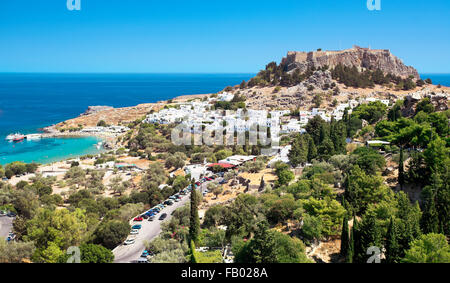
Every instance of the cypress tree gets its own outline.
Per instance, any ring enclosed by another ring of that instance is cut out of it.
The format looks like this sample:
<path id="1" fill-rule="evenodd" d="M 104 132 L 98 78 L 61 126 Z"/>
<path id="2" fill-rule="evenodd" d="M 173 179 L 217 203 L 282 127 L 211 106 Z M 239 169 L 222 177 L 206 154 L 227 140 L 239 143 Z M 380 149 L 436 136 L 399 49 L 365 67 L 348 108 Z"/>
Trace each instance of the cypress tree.
<path id="1" fill-rule="evenodd" d="M 262 191 L 265 187 L 264 174 L 261 178 L 259 189 L 259 191 Z"/>
<path id="2" fill-rule="evenodd" d="M 195 254 L 196 250 L 195 252 L 196 246 L 195 248 L 195 244 L 191 239 L 190 244 L 190 263 L 197 263 L 197 259 L 195 255 L 197 254 Z"/>
<path id="3" fill-rule="evenodd" d="M 400 251 L 400 246 L 398 242 L 398 229 L 394 219 L 391 216 L 390 223 L 388 229 L 386 241 L 386 262 L 389 263 L 397 263 L 401 257 L 400 255 L 401 249 Z"/>
<path id="4" fill-rule="evenodd" d="M 404 178 L 404 160 L 403 151 L 403 147 L 400 147 L 399 167 L 398 168 L 398 183 L 399 183 L 401 188 L 403 188 L 405 176 Z"/>
<path id="5" fill-rule="evenodd" d="M 421 221 L 421 226 L 422 230 L 425 234 L 432 233 L 438 233 L 439 231 L 439 220 L 435 204 L 434 198 L 434 194 L 432 192 L 431 194 L 426 201 Z"/>
<path id="6" fill-rule="evenodd" d="M 317 149 L 313 139 L 310 136 L 308 143 L 308 151 L 307 160 L 310 162 L 315 158 L 317 157 Z"/>
<path id="7" fill-rule="evenodd" d="M 350 233 L 350 237 L 349 242 L 348 249 L 346 257 L 346 263 L 351 263 L 353 262 L 354 252 L 354 230 L 355 226 L 353 226 Z"/>
<path id="8" fill-rule="evenodd" d="M 357 256 L 360 252 L 361 248 L 360 240 L 360 236 L 359 229 L 360 229 L 358 221 L 355 216 L 354 218 L 352 230 L 352 236 L 351 234 L 352 239 L 351 244 L 354 246 L 351 248 L 352 252 L 352 258 L 351 262 L 357 262 Z"/>
<path id="9" fill-rule="evenodd" d="M 341 237 L 341 241 L 340 254 L 345 258 L 346 258 L 348 253 L 349 247 L 349 236 L 348 217 L 346 213 L 344 216 L 342 228 Z"/>
<path id="10" fill-rule="evenodd" d="M 200 226 L 198 212 L 198 197 L 194 182 L 192 182 L 191 187 L 192 185 L 192 189 L 190 201 L 190 218 L 189 235 L 189 239 L 195 243 L 198 242 L 198 238 L 200 229 Z"/>

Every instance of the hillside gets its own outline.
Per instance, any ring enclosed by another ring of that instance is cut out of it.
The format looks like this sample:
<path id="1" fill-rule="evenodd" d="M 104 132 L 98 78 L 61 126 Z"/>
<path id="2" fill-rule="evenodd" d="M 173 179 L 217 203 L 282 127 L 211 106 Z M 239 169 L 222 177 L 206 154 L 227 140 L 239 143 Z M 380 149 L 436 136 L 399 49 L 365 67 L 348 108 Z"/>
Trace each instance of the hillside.
<path id="1" fill-rule="evenodd" d="M 450 88 L 434 85 L 430 79 L 421 78 L 415 68 L 406 65 L 388 50 L 373 50 L 356 46 L 352 48 L 340 51 L 288 52 L 287 56 L 282 59 L 280 64 L 271 62 L 253 78 L 237 86 L 224 88 L 224 91 L 245 96 L 247 108 L 256 109 L 292 109 L 309 110 L 314 107 L 331 108 L 340 103 L 344 103 L 348 101 L 369 98 L 387 99 L 392 101 L 416 93 L 420 96 L 431 96 L 436 94 L 446 96 L 450 93 Z"/>

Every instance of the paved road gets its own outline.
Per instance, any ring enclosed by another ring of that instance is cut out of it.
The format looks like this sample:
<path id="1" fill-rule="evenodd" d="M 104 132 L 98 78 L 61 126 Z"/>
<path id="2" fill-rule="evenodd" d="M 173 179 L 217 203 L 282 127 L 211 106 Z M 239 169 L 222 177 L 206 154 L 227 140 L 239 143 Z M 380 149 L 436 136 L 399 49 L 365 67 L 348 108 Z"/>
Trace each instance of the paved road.
<path id="1" fill-rule="evenodd" d="M 0 238 L 6 239 L 8 236 L 10 231 L 12 231 L 12 223 L 14 219 L 13 217 L 4 216 L 0 216 Z"/>
<path id="2" fill-rule="evenodd" d="M 171 213 L 175 210 L 183 206 L 190 201 L 190 194 L 186 194 L 188 195 L 183 196 L 181 202 L 176 202 L 172 205 L 164 208 L 161 212 L 156 215 L 155 220 L 151 221 L 151 222 L 145 219 L 141 222 L 136 222 L 130 221 L 130 225 L 141 224 L 142 226 L 138 235 L 133 235 L 137 237 L 135 238 L 135 243 L 131 245 L 121 245 L 115 248 L 113 251 L 115 258 L 114 262 L 119 263 L 129 263 L 134 261 L 140 258 L 140 256 L 145 249 L 145 241 L 150 242 L 162 232 L 161 227 L 161 223 L 165 222 L 170 220 L 172 216 Z M 198 189 L 202 193 L 207 187 L 208 182 L 204 182 Z M 162 221 L 159 220 L 159 218 L 162 213 L 167 213 L 167 217 Z M 217 178 L 218 183 L 223 178 Z M 128 236 L 132 238 L 132 235 Z"/>
<path id="3" fill-rule="evenodd" d="M 150 242 L 157 236 L 161 233 L 161 223 L 165 222 L 170 220 L 172 216 L 171 213 L 178 208 L 183 206 L 190 201 L 190 194 L 183 196 L 181 201 L 177 202 L 170 206 L 164 208 L 161 212 L 156 215 L 155 219 L 151 222 L 145 219 L 141 222 L 136 222 L 130 221 L 131 225 L 137 224 L 141 224 L 142 226 L 138 235 L 136 235 L 136 240 L 134 244 L 130 245 L 121 245 L 115 248 L 113 251 L 115 258 L 114 262 L 119 263 L 129 263 L 137 260 L 145 249 L 144 241 Z M 159 220 L 159 218 L 162 213 L 167 213 L 167 217 L 162 221 Z"/>

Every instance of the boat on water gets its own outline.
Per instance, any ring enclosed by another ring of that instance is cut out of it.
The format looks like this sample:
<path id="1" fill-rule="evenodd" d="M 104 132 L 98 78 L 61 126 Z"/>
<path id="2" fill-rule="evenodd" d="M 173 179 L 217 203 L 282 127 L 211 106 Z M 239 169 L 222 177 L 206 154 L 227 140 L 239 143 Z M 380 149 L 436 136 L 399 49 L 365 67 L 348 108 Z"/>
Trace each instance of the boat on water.
<path id="1" fill-rule="evenodd" d="M 16 142 L 20 142 L 24 140 L 25 138 L 26 140 L 26 136 L 22 134 L 18 133 L 14 134 L 11 134 L 6 137 L 6 140 Z"/>
<path id="2" fill-rule="evenodd" d="M 16 136 L 13 140 L 13 142 L 21 142 L 27 137 L 23 135 L 19 136 Z"/>
<path id="3" fill-rule="evenodd" d="M 23 135 L 19 133 L 14 133 L 16 134 L 9 134 L 5 139 L 9 141 L 13 141 L 13 140 L 22 136 L 23 136 Z"/>

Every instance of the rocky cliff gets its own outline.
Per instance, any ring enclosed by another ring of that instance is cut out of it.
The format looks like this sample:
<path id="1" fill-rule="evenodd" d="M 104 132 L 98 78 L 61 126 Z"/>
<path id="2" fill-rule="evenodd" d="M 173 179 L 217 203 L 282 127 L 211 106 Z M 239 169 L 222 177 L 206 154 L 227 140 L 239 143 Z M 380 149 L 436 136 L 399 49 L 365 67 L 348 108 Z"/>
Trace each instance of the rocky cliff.
<path id="1" fill-rule="evenodd" d="M 298 68 L 302 72 L 306 71 L 308 67 L 313 67 L 318 68 L 328 65 L 331 69 L 340 64 L 347 66 L 355 66 L 360 70 L 368 69 L 373 70 L 380 68 L 385 74 L 389 73 L 404 78 L 406 78 L 412 75 L 415 79 L 419 79 L 420 77 L 416 69 L 410 66 L 406 66 L 400 59 L 395 56 L 388 50 L 375 50 L 354 46 L 353 48 L 340 51 L 325 51 L 303 52 L 292 51 L 288 52 L 287 57 L 283 58 L 282 63 L 287 66 L 287 71 L 290 72 Z"/>

